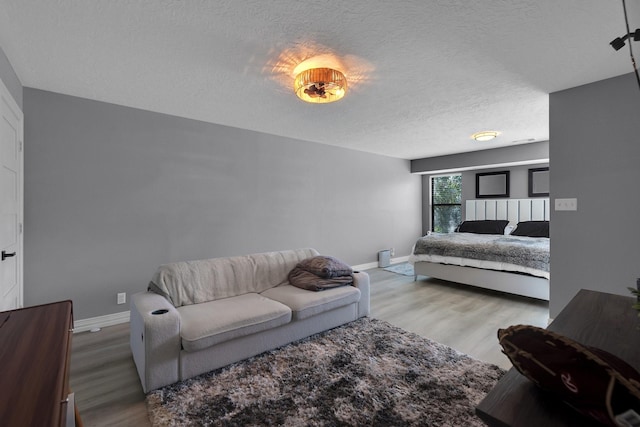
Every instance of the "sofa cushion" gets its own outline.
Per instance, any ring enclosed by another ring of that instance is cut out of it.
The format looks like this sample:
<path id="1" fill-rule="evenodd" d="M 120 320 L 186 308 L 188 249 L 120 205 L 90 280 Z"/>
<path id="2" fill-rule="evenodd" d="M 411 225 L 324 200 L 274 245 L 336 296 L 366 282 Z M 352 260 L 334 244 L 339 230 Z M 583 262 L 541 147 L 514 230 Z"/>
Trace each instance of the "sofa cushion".
<path id="1" fill-rule="evenodd" d="M 324 290 L 321 292 L 316 292 L 303 289 L 290 285 L 283 285 L 269 289 L 260 294 L 272 300 L 277 301 L 289 307 L 293 311 L 293 320 L 301 320 L 318 314 L 330 310 L 360 301 L 360 290 L 352 286 L 346 286 Z"/>
<path id="2" fill-rule="evenodd" d="M 248 293 L 239 296 L 197 304 L 182 306 L 177 309 L 180 314 L 181 320 L 180 334 L 184 350 L 192 352 L 209 347 L 221 342 L 248 335 L 279 326 L 290 322 L 292 316 L 290 308 L 279 302 L 264 297 L 256 293 Z"/>
<path id="3" fill-rule="evenodd" d="M 249 255 L 172 263 L 162 265 L 157 269 L 149 286 L 150 290 L 164 296 L 176 307 L 193 304 L 198 304 L 253 292 L 258 293 L 275 286 L 287 282 L 287 275 L 300 261 L 318 254 L 319 253 L 312 248 Z"/>

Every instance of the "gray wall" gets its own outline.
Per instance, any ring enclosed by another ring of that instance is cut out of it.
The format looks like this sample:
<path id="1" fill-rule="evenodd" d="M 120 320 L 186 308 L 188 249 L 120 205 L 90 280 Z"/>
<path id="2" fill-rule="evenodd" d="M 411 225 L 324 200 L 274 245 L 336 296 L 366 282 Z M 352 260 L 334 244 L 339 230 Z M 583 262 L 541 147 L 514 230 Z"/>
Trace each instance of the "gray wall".
<path id="1" fill-rule="evenodd" d="M 0 78 L 20 108 L 22 109 L 23 105 L 23 92 L 22 94 L 23 87 L 13 68 L 0 45 Z"/>
<path id="2" fill-rule="evenodd" d="M 156 267 L 161 263 L 311 246 L 354 265 L 376 261 L 380 249 L 395 247 L 397 256 L 408 255 L 421 229 L 420 176 L 410 175 L 408 161 L 175 117 L 32 89 L 24 88 L 25 131 L 25 304 L 30 305 L 69 298 L 73 300 L 76 320 L 128 310 L 128 306 L 116 305 L 116 292 L 134 293 L 144 290 Z"/>
<path id="3" fill-rule="evenodd" d="M 640 132 L 640 92 L 632 73 L 626 75 L 550 94 L 550 185 L 552 198 L 578 198 L 578 211 L 551 211 L 551 289 L 550 316 L 555 317 L 579 289 L 583 288 L 630 296 L 626 288 L 635 286 L 636 278 L 640 277 Z"/>

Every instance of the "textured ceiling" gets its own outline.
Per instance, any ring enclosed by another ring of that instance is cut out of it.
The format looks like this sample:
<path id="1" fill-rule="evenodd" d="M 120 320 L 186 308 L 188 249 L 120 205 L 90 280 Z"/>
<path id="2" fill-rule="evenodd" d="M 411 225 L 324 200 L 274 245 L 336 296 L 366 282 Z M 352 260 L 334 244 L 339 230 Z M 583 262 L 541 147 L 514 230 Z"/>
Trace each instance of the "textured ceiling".
<path id="1" fill-rule="evenodd" d="M 628 47 L 616 52 L 608 45 L 611 40 L 626 33 L 621 0 L 419 0 L 415 1 L 337 0 L 313 1 L 279 0 L 175 0 L 0 0 L 0 44 L 25 86 L 273 134 L 408 159 L 413 159 L 548 139 L 548 93 L 632 72 Z M 320 105 L 302 103 L 293 93 L 293 69 L 301 62 L 319 56 L 321 62 L 331 61 L 347 75 L 351 89 L 340 102 Z M 626 0 L 631 31 L 640 26 L 640 0 Z M 499 130 L 503 134 L 491 143 L 473 142 L 468 136 L 479 130 Z"/>

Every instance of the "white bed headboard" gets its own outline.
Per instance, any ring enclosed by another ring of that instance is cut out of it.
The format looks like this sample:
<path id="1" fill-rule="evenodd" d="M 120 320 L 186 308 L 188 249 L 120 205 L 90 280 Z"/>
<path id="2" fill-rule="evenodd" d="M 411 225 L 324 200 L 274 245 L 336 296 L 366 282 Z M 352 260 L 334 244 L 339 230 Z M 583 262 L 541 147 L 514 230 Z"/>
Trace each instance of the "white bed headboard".
<path id="1" fill-rule="evenodd" d="M 529 198 L 527 199 L 497 199 L 467 200 L 465 207 L 465 220 L 509 220 L 510 224 L 514 225 L 521 221 L 549 220 L 550 216 L 550 198 Z"/>

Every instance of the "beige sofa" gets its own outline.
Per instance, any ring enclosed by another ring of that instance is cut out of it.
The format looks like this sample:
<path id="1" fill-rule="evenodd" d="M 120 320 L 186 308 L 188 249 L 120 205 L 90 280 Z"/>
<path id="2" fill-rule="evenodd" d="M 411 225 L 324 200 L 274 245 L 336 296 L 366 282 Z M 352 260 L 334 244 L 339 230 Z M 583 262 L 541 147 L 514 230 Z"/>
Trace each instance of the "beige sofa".
<path id="1" fill-rule="evenodd" d="M 288 274 L 301 261 L 319 254 L 313 249 L 294 250 L 167 264 L 159 267 L 150 285 L 150 290 L 133 295 L 131 299 L 130 344 L 137 370 L 145 392 L 207 372 L 357 319 L 369 315 L 370 287 L 368 274 L 362 272 L 353 272 L 353 286 L 343 286 L 316 292 L 294 287 L 288 283 Z"/>

